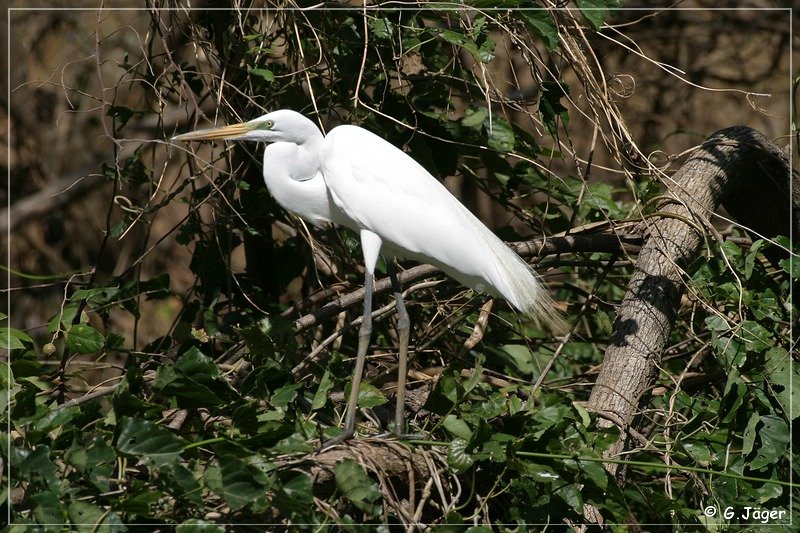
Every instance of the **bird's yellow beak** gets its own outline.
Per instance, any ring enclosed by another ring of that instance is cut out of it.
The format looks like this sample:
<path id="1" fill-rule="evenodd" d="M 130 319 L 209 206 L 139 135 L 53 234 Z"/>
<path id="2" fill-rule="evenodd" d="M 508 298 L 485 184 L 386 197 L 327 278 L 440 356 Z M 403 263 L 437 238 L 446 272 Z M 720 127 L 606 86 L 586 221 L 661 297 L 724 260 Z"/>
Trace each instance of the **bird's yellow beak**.
<path id="1" fill-rule="evenodd" d="M 226 126 L 218 128 L 204 129 L 186 133 L 173 137 L 172 141 L 216 140 L 231 139 L 239 138 L 253 129 L 249 123 L 245 122 Z"/>

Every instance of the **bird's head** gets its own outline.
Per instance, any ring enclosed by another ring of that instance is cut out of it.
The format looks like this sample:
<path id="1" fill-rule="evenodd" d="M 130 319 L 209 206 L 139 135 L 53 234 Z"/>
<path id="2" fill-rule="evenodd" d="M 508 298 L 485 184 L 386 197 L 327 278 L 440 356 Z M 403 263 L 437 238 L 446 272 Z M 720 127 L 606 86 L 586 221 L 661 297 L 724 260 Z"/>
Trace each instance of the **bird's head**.
<path id="1" fill-rule="evenodd" d="M 172 141 L 217 140 L 240 140 L 262 142 L 290 142 L 298 145 L 313 139 L 322 138 L 322 135 L 312 121 L 299 113 L 289 110 L 279 110 L 264 115 L 250 121 L 216 128 L 198 130 L 173 137 Z"/>

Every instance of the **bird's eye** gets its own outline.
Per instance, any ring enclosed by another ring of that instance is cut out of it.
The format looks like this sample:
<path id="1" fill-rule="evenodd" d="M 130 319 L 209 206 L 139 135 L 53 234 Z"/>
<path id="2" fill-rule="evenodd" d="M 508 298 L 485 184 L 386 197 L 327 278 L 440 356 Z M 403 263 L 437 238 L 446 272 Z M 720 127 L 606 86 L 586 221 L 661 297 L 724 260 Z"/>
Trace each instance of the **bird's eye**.
<path id="1" fill-rule="evenodd" d="M 274 120 L 264 120 L 262 121 L 255 121 L 251 122 L 250 129 L 263 130 L 271 130 L 274 125 Z"/>

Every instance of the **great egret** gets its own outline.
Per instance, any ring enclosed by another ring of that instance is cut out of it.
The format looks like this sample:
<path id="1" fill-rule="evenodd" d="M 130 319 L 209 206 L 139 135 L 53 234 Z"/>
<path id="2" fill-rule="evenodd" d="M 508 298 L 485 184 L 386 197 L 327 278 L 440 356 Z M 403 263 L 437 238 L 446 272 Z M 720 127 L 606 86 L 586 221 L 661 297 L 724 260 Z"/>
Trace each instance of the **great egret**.
<path id="1" fill-rule="evenodd" d="M 387 258 L 398 314 L 399 360 L 394 431 L 399 437 L 403 433 L 405 384 L 410 325 L 392 258 L 407 258 L 432 264 L 466 286 L 504 298 L 515 307 L 551 329 L 559 329 L 561 321 L 552 301 L 529 266 L 470 212 L 438 181 L 408 155 L 380 137 L 360 127 L 349 125 L 337 126 L 324 136 L 311 120 L 292 110 L 277 110 L 250 121 L 218 128 L 199 130 L 174 137 L 173 141 L 216 140 L 239 140 L 271 143 L 265 148 L 263 174 L 267 188 L 281 206 L 317 226 L 330 222 L 346 226 L 360 234 L 366 272 L 363 321 L 360 329 L 357 356 L 343 432 L 322 446 L 343 442 L 354 434 L 358 394 L 371 332 L 372 290 L 375 266 L 381 249 Z"/>

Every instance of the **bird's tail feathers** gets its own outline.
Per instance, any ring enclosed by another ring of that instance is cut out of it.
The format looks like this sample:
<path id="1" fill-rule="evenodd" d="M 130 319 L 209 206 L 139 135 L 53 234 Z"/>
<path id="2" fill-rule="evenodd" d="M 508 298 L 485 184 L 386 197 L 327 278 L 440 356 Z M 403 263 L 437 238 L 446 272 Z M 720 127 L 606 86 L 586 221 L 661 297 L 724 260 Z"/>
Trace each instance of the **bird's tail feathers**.
<path id="1" fill-rule="evenodd" d="M 487 246 L 497 260 L 490 262 L 490 272 L 486 272 L 487 279 L 499 294 L 519 310 L 532 318 L 535 322 L 556 334 L 564 334 L 567 330 L 567 325 L 548 292 L 531 267 L 515 252 L 486 228 L 482 227 L 487 233 L 479 232 Z"/>

